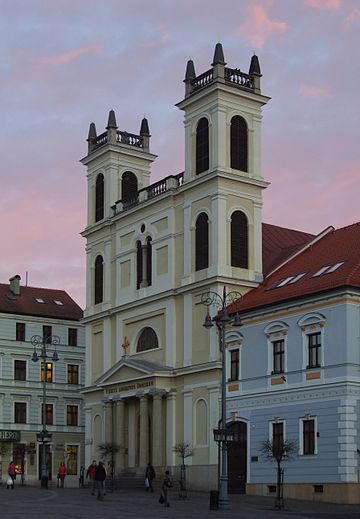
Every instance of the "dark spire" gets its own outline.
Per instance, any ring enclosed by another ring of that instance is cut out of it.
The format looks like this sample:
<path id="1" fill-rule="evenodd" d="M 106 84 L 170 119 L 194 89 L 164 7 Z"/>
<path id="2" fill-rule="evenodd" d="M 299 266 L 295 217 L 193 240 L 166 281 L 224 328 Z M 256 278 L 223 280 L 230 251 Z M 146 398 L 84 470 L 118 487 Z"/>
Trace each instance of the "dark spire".
<path id="1" fill-rule="evenodd" d="M 106 129 L 113 128 L 117 129 L 118 128 L 116 120 L 116 118 L 114 110 L 110 110 L 108 118 L 108 121 Z"/>
<path id="2" fill-rule="evenodd" d="M 189 81 L 196 78 L 195 70 L 193 60 L 189 59 L 187 63 L 185 78 L 185 81 Z"/>
<path id="3" fill-rule="evenodd" d="M 220 42 L 218 42 L 215 47 L 214 56 L 212 66 L 219 64 L 225 65 L 226 64 L 225 62 L 223 50 L 222 45 Z"/>
<path id="4" fill-rule="evenodd" d="M 87 141 L 94 140 L 97 138 L 97 135 L 95 123 L 92 122 L 89 127 L 88 137 Z"/>
<path id="5" fill-rule="evenodd" d="M 251 61 L 249 71 L 249 75 L 253 75 L 255 74 L 261 76 L 261 71 L 258 57 L 254 54 L 251 59 Z"/>
<path id="6" fill-rule="evenodd" d="M 144 117 L 141 122 L 140 135 L 143 136 L 150 136 L 150 134 L 148 122 L 146 118 Z"/>

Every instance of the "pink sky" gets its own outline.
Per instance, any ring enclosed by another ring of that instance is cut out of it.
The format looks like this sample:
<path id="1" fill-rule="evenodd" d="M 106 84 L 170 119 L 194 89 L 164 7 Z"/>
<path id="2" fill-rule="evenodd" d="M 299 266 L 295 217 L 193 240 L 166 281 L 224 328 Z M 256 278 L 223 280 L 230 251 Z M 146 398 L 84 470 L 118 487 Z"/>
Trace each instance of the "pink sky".
<path id="1" fill-rule="evenodd" d="M 272 98 L 263 111 L 263 175 L 271 184 L 264 194 L 264 221 L 315 233 L 330 225 L 341 227 L 359 220 L 359 167 L 360 161 L 358 96 L 360 77 L 358 50 L 360 46 L 360 6 L 358 0 L 224 0 L 219 4 L 205 0 L 140 0 L 133 2 L 118 0 L 55 0 L 3 0 L 1 4 L 0 41 L 1 132 L 0 136 L 1 170 L 0 241 L 1 245 L 0 282 L 6 282 L 13 274 L 20 274 L 24 283 L 28 272 L 29 285 L 65 289 L 83 307 L 85 298 L 85 243 L 80 235 L 86 220 L 86 169 L 78 162 L 86 153 L 86 141 L 89 123 L 95 121 L 98 133 L 104 131 L 109 109 L 115 109 L 119 128 L 137 134 L 142 117 L 148 117 L 151 134 L 151 151 L 159 156 L 152 168 L 152 182 L 183 170 L 184 131 L 182 113 L 173 105 L 184 96 L 183 80 L 187 59 L 193 58 L 197 75 L 210 67 L 216 42 L 221 40 L 228 66 L 247 71 L 253 51 L 259 56 L 262 72 L 262 92 Z"/>

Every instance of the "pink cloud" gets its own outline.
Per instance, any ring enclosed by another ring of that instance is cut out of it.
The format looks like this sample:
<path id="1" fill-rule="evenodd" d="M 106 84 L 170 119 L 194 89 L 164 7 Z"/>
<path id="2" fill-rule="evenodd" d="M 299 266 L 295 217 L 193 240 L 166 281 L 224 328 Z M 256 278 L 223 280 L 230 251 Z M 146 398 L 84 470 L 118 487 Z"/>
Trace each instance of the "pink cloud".
<path id="1" fill-rule="evenodd" d="M 306 4 L 312 7 L 323 9 L 332 10 L 337 10 L 341 7 L 342 1 L 343 0 L 306 0 Z"/>
<path id="2" fill-rule="evenodd" d="M 322 87 L 300 83 L 298 91 L 302 96 L 306 97 L 315 98 L 328 98 L 332 96 L 330 89 L 327 87 Z"/>
<path id="3" fill-rule="evenodd" d="M 345 25 L 347 26 L 351 26 L 360 16 L 360 9 L 356 8 L 355 8 L 346 16 L 345 21 Z"/>
<path id="4" fill-rule="evenodd" d="M 77 48 L 64 53 L 48 57 L 40 58 L 40 62 L 46 65 L 54 65 L 54 66 L 66 64 L 76 60 L 81 56 L 85 54 L 99 54 L 101 50 L 101 46 L 98 42 L 93 44 L 86 47 Z"/>
<path id="5" fill-rule="evenodd" d="M 287 23 L 274 21 L 270 20 L 264 6 L 259 4 L 249 6 L 248 11 L 247 18 L 244 23 L 238 28 L 237 32 L 242 36 L 253 46 L 257 48 L 262 48 L 267 39 L 275 35 L 280 34 L 286 31 L 288 27 Z"/>

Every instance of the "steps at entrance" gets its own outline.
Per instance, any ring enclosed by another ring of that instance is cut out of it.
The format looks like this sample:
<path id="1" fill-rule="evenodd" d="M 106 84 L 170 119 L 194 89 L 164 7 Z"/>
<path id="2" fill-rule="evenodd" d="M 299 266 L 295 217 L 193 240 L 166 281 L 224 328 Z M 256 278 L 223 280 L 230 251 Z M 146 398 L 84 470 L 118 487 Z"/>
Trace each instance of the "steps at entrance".
<path id="1" fill-rule="evenodd" d="M 141 489 L 145 491 L 145 476 L 142 474 L 138 474 L 135 472 L 126 472 L 116 478 L 116 488 L 121 489 L 137 489 L 137 490 Z"/>

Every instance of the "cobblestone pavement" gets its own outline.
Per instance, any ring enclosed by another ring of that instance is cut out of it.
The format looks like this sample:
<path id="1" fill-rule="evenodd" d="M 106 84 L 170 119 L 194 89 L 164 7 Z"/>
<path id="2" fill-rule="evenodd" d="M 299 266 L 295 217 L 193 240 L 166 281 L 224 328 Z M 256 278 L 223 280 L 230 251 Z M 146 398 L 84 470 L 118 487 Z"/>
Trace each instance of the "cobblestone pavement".
<path id="1" fill-rule="evenodd" d="M 234 495 L 230 495 L 230 510 L 209 510 L 209 493 L 190 493 L 187 499 L 179 499 L 175 491 L 170 494 L 170 507 L 166 508 L 158 503 L 158 491 L 151 494 L 140 491 L 133 491 L 117 490 L 113 493 L 106 494 L 104 501 L 98 501 L 95 496 L 90 495 L 89 488 L 77 489 L 72 488 L 43 490 L 37 487 L 16 487 L 13 491 L 1 485 L 0 490 L 0 513 L 2 518 L 21 519 L 98 519 L 110 518 L 129 519 L 135 518 L 140 519 L 164 518 L 171 519 L 235 518 L 255 519 L 273 518 L 292 519 L 301 518 L 360 519 L 360 505 L 338 505 L 295 500 L 285 500 L 285 510 L 278 511 L 274 509 L 274 498 Z"/>

